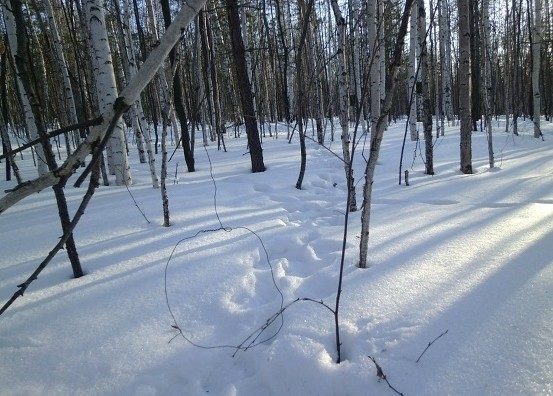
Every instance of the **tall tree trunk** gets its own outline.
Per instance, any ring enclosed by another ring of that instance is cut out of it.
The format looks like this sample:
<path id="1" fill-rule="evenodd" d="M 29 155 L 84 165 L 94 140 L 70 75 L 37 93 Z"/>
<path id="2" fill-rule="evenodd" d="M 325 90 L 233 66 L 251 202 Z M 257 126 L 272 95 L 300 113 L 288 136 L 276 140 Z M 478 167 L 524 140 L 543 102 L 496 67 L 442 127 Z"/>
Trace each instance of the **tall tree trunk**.
<path id="1" fill-rule="evenodd" d="M 262 149 L 259 136 L 255 109 L 250 80 L 248 74 L 244 45 L 241 33 L 241 26 L 237 0 L 226 0 L 226 8 L 231 37 L 231 42 L 235 67 L 242 106 L 242 110 L 247 134 L 252 168 L 252 172 L 265 172 L 265 167 L 263 157 Z"/>
<path id="2" fill-rule="evenodd" d="M 166 62 L 163 62 L 157 73 L 157 78 L 159 82 L 159 95 L 161 111 L 162 121 L 167 128 L 171 124 L 174 137 L 178 143 L 180 140 L 180 135 L 175 114 L 172 104 L 169 86 L 165 71 Z M 159 37 L 153 2 L 152 0 L 146 0 L 149 30 L 152 36 L 151 39 L 151 45 L 153 46 L 158 44 L 160 39 Z M 157 154 L 157 143 L 156 141 L 155 149 Z"/>
<path id="3" fill-rule="evenodd" d="M 16 80 L 21 102 L 23 108 L 25 123 L 30 139 L 35 140 L 39 138 L 39 133 L 30 101 L 19 75 L 16 78 Z M 4 23 L 6 28 L 8 45 L 11 49 L 10 53 L 13 59 L 14 64 L 18 64 L 15 58 L 17 54 L 17 41 L 16 24 L 13 13 L 8 6 L 6 2 L 0 2 L 2 9 L 2 13 L 4 17 Z M 38 175 L 41 176 L 45 175 L 48 171 L 47 159 L 42 146 L 38 145 L 34 148 L 37 158 Z"/>
<path id="4" fill-rule="evenodd" d="M 39 89 L 31 67 L 30 51 L 28 39 L 28 33 L 26 29 L 26 21 L 23 14 L 23 3 L 19 0 L 10 0 L 9 11 L 13 18 L 16 31 L 16 47 L 13 49 L 16 69 L 26 96 L 29 98 L 29 104 L 34 117 L 35 127 L 38 132 L 47 165 L 50 172 L 56 171 L 58 167 L 56 163 L 54 154 L 47 136 L 47 130 L 45 121 L 43 117 L 43 108 Z M 62 181 L 52 186 L 56 200 L 62 228 L 65 235 L 68 231 L 70 220 L 65 195 L 63 189 L 66 182 Z M 74 277 L 77 278 L 84 275 L 80 262 L 72 233 L 71 232 L 65 244 L 67 254 L 73 270 Z"/>
<path id="5" fill-rule="evenodd" d="M 432 119 L 431 92 L 430 93 L 429 61 L 427 40 L 426 31 L 426 21 L 425 0 L 418 0 L 419 46 L 421 52 L 420 56 L 421 70 L 422 98 L 423 102 L 422 109 L 422 116 L 425 145 L 425 174 L 434 175 L 433 162 Z"/>
<path id="6" fill-rule="evenodd" d="M 541 109 L 540 77 L 541 59 L 541 48 L 543 39 L 542 36 L 542 0 L 535 0 L 532 28 L 532 43 L 531 47 L 532 57 L 532 85 L 533 113 L 534 137 L 538 138 L 542 136 L 540 125 Z"/>
<path id="7" fill-rule="evenodd" d="M 133 127 L 137 132 L 137 143 L 143 139 L 145 145 L 151 180 L 153 188 L 159 188 L 159 181 L 155 167 L 155 161 L 148 123 L 145 116 L 142 104 L 142 100 L 139 95 L 131 109 L 131 115 L 133 118 Z M 123 57 L 128 60 L 128 71 L 130 80 L 136 75 L 138 69 L 137 62 L 132 40 L 131 23 L 131 15 L 128 0 L 123 0 L 122 17 L 123 21 L 126 25 L 126 30 L 124 28 L 126 56 Z"/>
<path id="8" fill-rule="evenodd" d="M 62 126 L 77 124 L 78 120 L 76 106 L 71 83 L 69 69 L 65 57 L 56 21 L 53 7 L 50 0 L 44 0 L 44 4 L 49 23 L 50 32 L 54 46 L 54 52 L 60 72 L 62 77 L 64 94 L 63 98 L 64 100 L 64 111 L 62 116 L 65 120 L 65 125 Z"/>
<path id="9" fill-rule="evenodd" d="M 480 71 L 482 66 L 481 61 L 481 46 L 482 40 L 480 36 L 480 29 L 481 21 L 479 7 L 481 2 L 475 1 L 470 1 L 469 4 L 470 41 L 471 71 L 470 75 L 471 79 L 471 109 L 472 129 L 477 132 L 478 128 L 478 122 L 481 118 L 482 113 L 481 98 L 481 73 Z"/>
<path id="10" fill-rule="evenodd" d="M 1 110 L 0 115 L 0 129 L 3 153 L 7 154 L 12 151 L 11 143 L 8 132 L 6 120 L 8 112 L 7 103 L 7 84 L 3 84 L 0 88 L 0 106 Z M 12 168 L 18 184 L 21 184 L 23 181 L 20 174 L 19 169 L 15 160 L 15 155 L 8 155 L 6 159 L 6 181 L 11 181 L 11 172 Z M 0 38 L 0 81 L 7 81 L 6 75 L 7 71 L 7 49 L 2 38 Z"/>
<path id="11" fill-rule="evenodd" d="M 349 211 L 353 212 L 357 210 L 357 206 L 355 190 L 355 186 L 352 169 L 352 163 L 350 149 L 351 139 L 349 131 L 349 79 L 346 62 L 346 21 L 341 12 L 337 0 L 331 0 L 331 3 L 337 27 L 338 57 L 338 83 L 340 116 L 341 128 L 342 150 L 346 176 L 350 199 L 349 206 Z"/>
<path id="12" fill-rule="evenodd" d="M 370 153 L 365 170 L 365 182 L 363 188 L 363 201 L 361 217 L 361 231 L 359 249 L 359 268 L 367 268 L 367 263 L 370 219 L 371 211 L 372 192 L 374 181 L 374 177 L 376 166 L 379 156 L 382 140 L 386 126 L 388 115 L 390 111 L 394 94 L 395 88 L 398 82 L 398 74 L 403 62 L 402 61 L 403 50 L 410 12 L 415 0 L 406 0 L 394 49 L 390 67 L 390 84 L 386 91 L 385 99 L 382 105 L 381 114 L 378 120 L 375 132 L 371 139 Z"/>
<path id="13" fill-rule="evenodd" d="M 303 60 L 304 58 L 304 49 L 309 29 L 309 21 L 313 6 L 314 0 L 309 0 L 309 4 L 305 5 L 303 0 L 299 0 L 299 7 L 302 18 L 302 30 L 296 53 L 296 68 L 297 90 L 298 97 L 296 102 L 297 112 L 296 110 L 299 131 L 300 143 L 300 150 L 301 162 L 299 175 L 295 186 L 297 189 L 301 189 L 306 167 L 306 156 L 305 133 L 303 122 L 304 121 L 306 104 L 305 91 L 307 87 L 303 78 L 304 72 Z"/>
<path id="14" fill-rule="evenodd" d="M 411 141 L 417 141 L 419 138 L 417 127 L 417 100 L 418 96 L 416 93 L 417 69 L 419 65 L 418 42 L 417 38 L 418 32 L 418 7 L 416 6 L 411 8 L 410 25 L 409 48 L 410 53 L 409 60 L 409 87 L 408 91 L 409 95 L 409 119 L 410 135 Z"/>
<path id="15" fill-rule="evenodd" d="M 181 143 L 183 150 L 184 157 L 188 172 L 195 172 L 195 162 L 191 136 L 188 125 L 188 119 L 184 101 L 185 100 L 182 85 L 180 65 L 177 55 L 177 48 L 173 48 L 170 54 L 171 68 L 174 72 L 172 83 L 175 111 L 180 124 L 181 134 Z M 171 25 L 171 15 L 170 6 L 168 0 L 161 0 L 162 11 L 166 30 Z M 195 133 L 193 129 L 191 133 Z"/>
<path id="16" fill-rule="evenodd" d="M 105 22 L 104 6 L 101 0 L 86 0 L 86 12 L 91 38 L 91 42 L 94 52 L 94 62 L 96 70 L 97 85 L 97 89 L 100 111 L 103 113 L 113 106 L 118 95 L 111 52 L 109 44 Z M 111 152 L 108 151 L 108 163 L 111 158 L 112 171 L 116 178 L 116 185 L 132 185 L 132 179 L 126 149 L 125 138 L 122 123 L 118 122 L 110 139 L 109 144 Z"/>
<path id="17" fill-rule="evenodd" d="M 368 29 L 367 35 L 371 60 L 370 73 L 370 109 L 371 135 L 374 135 L 377 121 L 380 116 L 381 96 L 381 75 L 380 77 L 381 67 L 380 44 L 379 40 L 377 10 L 378 9 L 377 0 L 367 0 L 367 7 Z"/>
<path id="18" fill-rule="evenodd" d="M 353 78 L 355 90 L 355 94 L 356 114 L 360 114 L 360 121 L 362 135 L 367 134 L 367 125 L 362 108 L 364 104 L 362 81 L 361 72 L 361 64 L 360 60 L 361 50 L 361 36 L 362 32 L 360 28 L 362 15 L 361 14 L 361 8 L 358 0 L 349 0 L 350 13 L 352 16 L 352 23 L 350 23 L 350 41 L 352 41 L 352 60 Z"/>
<path id="19" fill-rule="evenodd" d="M 441 116 L 442 122 L 441 134 L 444 135 L 445 125 L 444 121 L 446 118 L 448 122 L 448 126 L 453 119 L 452 106 L 451 72 L 451 60 L 452 56 L 451 49 L 451 39 L 449 17 L 447 0 L 439 0 L 439 24 L 440 38 L 439 42 L 440 50 L 440 63 L 441 77 L 442 99 L 442 112 Z"/>
<path id="20" fill-rule="evenodd" d="M 471 97 L 472 93 L 471 86 L 471 62 L 470 39 L 471 34 L 469 17 L 470 13 L 469 0 L 458 0 L 459 26 L 459 112 L 461 125 L 460 134 L 460 169 L 463 174 L 472 174 L 472 154 L 471 139 L 472 129 L 471 106 Z"/>
<path id="21" fill-rule="evenodd" d="M 492 130 L 492 112 L 493 90 L 491 70 L 492 66 L 491 41 L 491 29 L 492 31 L 489 12 L 489 4 L 490 0 L 483 0 L 482 5 L 482 14 L 483 30 L 484 44 L 483 48 L 484 70 L 484 101 L 485 121 L 488 146 L 488 155 L 490 168 L 494 168 L 494 156 Z"/>

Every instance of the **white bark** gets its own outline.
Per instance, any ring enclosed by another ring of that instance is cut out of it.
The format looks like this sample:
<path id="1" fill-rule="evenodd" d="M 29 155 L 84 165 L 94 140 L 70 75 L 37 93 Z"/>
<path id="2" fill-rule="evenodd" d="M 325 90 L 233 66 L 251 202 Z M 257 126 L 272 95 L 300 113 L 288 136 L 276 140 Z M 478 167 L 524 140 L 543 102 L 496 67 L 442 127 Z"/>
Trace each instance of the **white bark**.
<path id="1" fill-rule="evenodd" d="M 54 46 L 56 59 L 61 72 L 63 82 L 65 107 L 67 120 L 66 121 L 68 125 L 76 124 L 78 121 L 75 101 L 71 84 L 70 76 L 61 42 L 53 8 L 50 0 L 44 0 L 45 9 L 48 19 L 50 30 L 50 32 Z"/>
<path id="2" fill-rule="evenodd" d="M 91 43 L 94 53 L 93 57 L 95 64 L 97 80 L 97 85 L 96 89 L 98 94 L 99 108 L 102 113 L 113 107 L 118 95 L 110 47 L 109 45 L 105 23 L 104 5 L 102 0 L 87 0 L 85 5 L 87 18 L 91 37 Z M 124 132 L 121 121 L 116 125 L 109 142 L 108 161 L 112 167 L 111 172 L 116 175 L 116 185 L 128 185 L 132 184 L 132 180 L 126 147 Z"/>
<path id="3" fill-rule="evenodd" d="M 181 30 L 188 26 L 194 17 L 205 4 L 206 0 L 189 0 L 184 4 L 158 45 L 152 51 L 136 75 L 120 93 L 118 106 L 130 106 L 152 79 L 167 56 L 180 37 Z M 21 186 L 0 199 L 0 215 L 9 208 L 26 197 L 42 190 L 72 176 L 85 160 L 92 150 L 104 136 L 111 122 L 120 116 L 112 105 L 102 115 L 104 120 L 102 124 L 94 128 L 84 142 L 66 160 L 55 172 L 50 172 Z"/>
<path id="4" fill-rule="evenodd" d="M 381 103 L 384 101 L 386 92 L 386 49 L 385 42 L 384 19 L 384 2 L 387 0 L 378 0 L 378 27 L 379 25 L 378 34 L 379 45 L 380 59 L 380 87 L 379 85 Z"/>
<path id="5" fill-rule="evenodd" d="M 166 61 L 161 62 L 163 66 L 159 68 L 157 73 L 160 86 L 159 93 L 163 123 L 167 126 L 171 123 L 174 138 L 176 142 L 180 142 L 180 135 L 178 127 L 178 122 L 174 111 L 173 111 L 170 91 L 166 74 Z M 155 16 L 154 5 L 152 0 L 146 0 L 148 20 L 148 26 L 152 37 L 153 43 L 159 43 L 159 36 L 157 24 Z M 173 75 L 170 71 L 169 75 Z M 171 69 L 168 66 L 167 69 Z"/>
<path id="6" fill-rule="evenodd" d="M 30 102 L 22 83 L 21 79 L 17 77 L 17 83 L 24 114 L 25 123 L 31 140 L 39 139 L 39 134 Z M 15 66 L 17 68 L 14 56 L 18 53 L 18 49 L 15 20 L 12 12 L 7 8 L 2 0 L 1 4 L 8 40 L 8 44 L 11 50 L 12 59 Z M 48 172 L 47 162 L 42 145 L 35 145 L 35 149 L 37 160 L 38 176 L 45 176 Z M 20 72 L 15 72 L 18 77 Z"/>
<path id="7" fill-rule="evenodd" d="M 417 42 L 417 6 L 411 8 L 410 27 L 410 34 L 409 45 L 410 49 L 409 74 L 409 86 L 408 93 L 409 91 L 410 110 L 409 118 L 410 136 L 412 141 L 417 141 L 419 138 L 417 127 L 417 96 L 415 92 L 416 84 L 416 78 L 418 65 Z"/>
<path id="8" fill-rule="evenodd" d="M 538 138 L 542 136 L 540 127 L 541 105 L 540 83 L 539 85 L 540 75 L 541 58 L 542 32 L 542 0 L 534 0 L 534 13 L 532 23 L 532 81 L 533 103 L 533 113 L 534 133 L 534 137 Z"/>
<path id="9" fill-rule="evenodd" d="M 366 268 L 368 264 L 367 262 L 369 235 L 369 230 L 371 211 L 372 191 L 376 166 L 378 160 L 381 144 L 387 121 L 386 119 L 391 107 L 393 94 L 397 82 L 397 78 L 402 62 L 401 57 L 403 50 L 410 10 L 414 0 L 406 0 L 398 35 L 394 50 L 393 59 L 391 60 L 390 75 L 390 84 L 386 91 L 385 99 L 382 105 L 382 113 L 378 120 L 375 133 L 371 138 L 371 148 L 369 158 L 365 170 L 365 180 L 363 188 L 363 198 L 361 218 L 361 225 L 359 267 Z"/>
<path id="10" fill-rule="evenodd" d="M 349 79 L 346 62 L 346 22 L 339 7 L 337 0 L 331 0 L 331 4 L 333 9 L 337 27 L 338 57 L 338 81 L 340 116 L 342 135 L 341 133 L 343 158 L 345 167 L 346 177 L 350 194 L 349 210 L 352 212 L 357 210 L 355 191 L 355 186 L 353 182 L 352 171 L 350 175 L 351 163 L 349 123 Z"/>
<path id="11" fill-rule="evenodd" d="M 132 108 L 133 124 L 133 128 L 138 128 L 137 137 L 137 144 L 141 143 L 140 138 L 143 139 L 146 147 L 146 151 L 153 188 L 159 188 L 159 182 L 155 167 L 155 159 L 150 135 L 149 126 L 145 117 L 140 95 L 138 95 Z M 126 37 L 126 47 L 129 66 L 129 78 L 131 79 L 136 75 L 137 71 L 136 57 L 134 52 L 130 27 L 131 19 L 129 8 L 128 0 L 123 0 L 123 18 L 127 24 L 125 31 Z"/>
<path id="12" fill-rule="evenodd" d="M 483 75 L 484 79 L 484 109 L 485 113 L 486 129 L 488 144 L 489 164 L 490 168 L 494 168 L 494 158 L 492 132 L 492 100 L 493 90 L 491 72 L 492 63 L 491 60 L 491 26 L 489 12 L 489 6 L 490 0 L 483 0 L 482 5 L 482 12 L 483 30 L 484 44 L 483 49 L 484 71 Z"/>
<path id="13" fill-rule="evenodd" d="M 352 15 L 352 21 L 350 31 L 351 40 L 353 41 L 353 65 L 355 88 L 356 102 L 357 106 L 363 107 L 364 101 L 362 97 L 362 82 L 360 66 L 360 29 L 353 27 L 361 23 L 360 18 L 361 14 L 360 13 L 361 10 L 359 0 L 350 0 L 350 11 Z M 362 110 L 360 113 L 360 121 L 361 129 L 363 136 L 367 131 L 367 124 Z"/>
<path id="14" fill-rule="evenodd" d="M 381 84 L 381 61 L 378 32 L 377 27 L 378 23 L 377 12 L 377 0 L 367 0 L 367 8 L 368 26 L 367 33 L 371 60 L 370 75 L 370 109 L 371 135 L 374 135 L 377 121 L 380 116 L 381 92 L 380 88 Z"/>

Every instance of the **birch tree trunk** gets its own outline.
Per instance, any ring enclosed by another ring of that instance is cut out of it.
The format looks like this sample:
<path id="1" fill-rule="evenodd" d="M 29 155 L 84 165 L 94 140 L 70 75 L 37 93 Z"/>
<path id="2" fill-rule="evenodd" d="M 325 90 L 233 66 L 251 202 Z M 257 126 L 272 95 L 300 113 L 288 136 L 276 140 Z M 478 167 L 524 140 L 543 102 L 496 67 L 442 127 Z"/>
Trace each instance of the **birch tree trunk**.
<path id="1" fill-rule="evenodd" d="M 181 65 L 177 48 L 173 48 L 170 53 L 170 59 L 172 74 L 172 83 L 173 103 L 175 107 L 175 111 L 180 124 L 181 142 L 184 157 L 188 172 L 195 172 L 195 162 L 193 146 L 194 141 L 189 130 L 187 111 L 185 105 L 185 98 L 181 75 Z M 170 5 L 168 0 L 162 0 L 161 4 L 164 22 L 167 30 L 171 23 L 171 12 Z M 192 130 L 192 134 L 196 131 Z"/>
<path id="2" fill-rule="evenodd" d="M 469 2 L 469 0 L 458 0 L 459 27 L 459 113 L 461 125 L 460 128 L 460 169 L 463 174 L 472 174 L 472 155 L 471 140 L 472 128 L 471 105 L 471 62 L 470 39 Z"/>
<path id="3" fill-rule="evenodd" d="M 362 109 L 364 104 L 362 88 L 361 65 L 360 58 L 361 48 L 360 44 L 361 38 L 361 30 L 359 26 L 361 23 L 361 8 L 358 0 L 349 0 L 352 22 L 350 25 L 350 40 L 352 43 L 353 72 L 355 87 L 355 92 L 356 106 L 357 106 L 356 110 L 360 115 L 360 122 L 362 135 L 367 134 L 367 124 Z"/>
<path id="4" fill-rule="evenodd" d="M 91 39 L 91 43 L 94 53 L 94 60 L 96 72 L 97 91 L 100 111 L 104 113 L 113 107 L 118 96 L 112 59 L 105 22 L 104 3 L 100 0 L 86 0 L 86 13 Z M 115 126 L 114 130 L 110 138 L 109 144 L 111 148 L 111 158 L 108 157 L 108 162 L 111 162 L 115 176 L 117 185 L 132 185 L 132 179 L 126 150 L 125 139 L 122 123 L 118 122 Z"/>
<path id="5" fill-rule="evenodd" d="M 417 127 L 417 97 L 416 92 L 417 70 L 419 64 L 417 50 L 418 44 L 417 46 L 418 7 L 412 7 L 410 19 L 409 54 L 410 54 L 409 59 L 409 102 L 410 106 L 409 111 L 409 124 L 411 141 L 417 141 L 419 138 Z"/>
<path id="6" fill-rule="evenodd" d="M 350 149 L 349 116 L 349 79 L 346 62 L 346 21 L 341 12 L 337 0 L 331 0 L 331 3 L 337 27 L 338 57 L 338 82 L 339 100 L 341 129 L 342 149 L 347 183 L 350 194 L 349 211 L 353 212 L 357 210 L 355 187 L 353 176 Z"/>
<path id="7" fill-rule="evenodd" d="M 0 132 L 1 136 L 3 153 L 7 154 L 12 151 L 11 143 L 7 127 L 6 119 L 8 110 L 7 109 L 7 84 L 3 84 L 0 88 L 0 107 L 2 107 L 0 114 Z M 6 160 L 6 181 L 11 181 L 11 171 L 12 168 L 18 184 L 21 184 L 23 181 L 20 174 L 18 166 L 15 159 L 15 155 L 7 155 Z M 7 59 L 6 48 L 3 39 L 0 37 L 0 81 L 7 81 L 6 77 L 7 69 Z"/>
<path id="8" fill-rule="evenodd" d="M 3 153 L 7 155 L 6 160 L 6 181 L 11 181 L 11 169 L 13 169 L 14 174 L 16 178 L 18 184 L 21 184 L 23 181 L 20 174 L 18 166 L 15 160 L 15 155 L 9 155 L 8 153 L 12 151 L 12 149 L 6 123 L 5 123 L 3 114 L 0 113 L 0 135 L 2 143 Z"/>
<path id="9" fill-rule="evenodd" d="M 392 103 L 393 94 L 397 83 L 399 71 L 402 65 L 402 58 L 410 12 L 415 0 L 406 0 L 393 53 L 393 58 L 389 67 L 390 73 L 390 84 L 386 91 L 385 99 L 382 105 L 382 111 L 377 123 L 375 133 L 371 138 L 370 152 L 365 171 L 365 182 L 363 188 L 363 201 L 361 217 L 361 230 L 359 250 L 359 268 L 367 268 L 367 263 L 370 219 L 371 211 L 372 191 L 376 166 L 378 159 L 383 136 L 387 123 L 387 119 Z"/>
<path id="10" fill-rule="evenodd" d="M 39 138 L 39 132 L 36 124 L 35 117 L 32 110 L 30 101 L 23 86 L 19 73 L 16 73 L 17 75 L 16 79 L 19 93 L 24 115 L 25 123 L 30 139 L 35 140 Z M 4 22 L 7 34 L 7 41 L 14 64 L 16 64 L 15 56 L 18 51 L 18 45 L 15 20 L 14 15 L 10 10 L 6 2 L 1 1 L 2 13 L 4 17 Z M 35 145 L 35 150 L 37 158 L 37 167 L 39 176 L 45 176 L 48 172 L 48 168 L 46 156 L 41 145 Z"/>
<path id="11" fill-rule="evenodd" d="M 367 13 L 368 23 L 367 36 L 371 60 L 370 75 L 370 109 L 371 135 L 374 135 L 377 121 L 380 116 L 381 94 L 381 78 L 380 74 L 381 62 L 379 39 L 377 11 L 377 0 L 367 0 Z"/>
<path id="12" fill-rule="evenodd" d="M 490 0 L 482 0 L 482 12 L 483 30 L 484 44 L 483 48 L 484 68 L 484 106 L 488 147 L 489 168 L 494 168 L 494 156 L 492 130 L 492 110 L 493 90 L 491 70 L 492 66 L 491 55 L 491 32 L 492 28 L 490 23 L 489 6 Z"/>
<path id="13" fill-rule="evenodd" d="M 44 157 L 50 173 L 57 170 L 57 166 L 54 154 L 48 138 L 46 125 L 42 109 L 41 96 L 38 85 L 40 82 L 36 80 L 36 76 L 31 69 L 30 50 L 28 38 L 28 32 L 26 28 L 26 21 L 23 15 L 23 3 L 19 0 L 10 0 L 8 6 L 6 7 L 13 18 L 17 42 L 16 41 L 17 49 L 14 54 L 15 66 L 23 88 L 25 95 L 29 98 L 29 102 L 40 141 L 45 156 Z M 65 184 L 63 180 L 52 186 L 56 200 L 58 211 L 63 232 L 68 235 L 65 245 L 67 254 L 72 266 L 74 278 L 78 278 L 84 275 L 81 265 L 72 233 L 68 231 L 70 222 L 70 218 L 63 188 Z"/>
<path id="14" fill-rule="evenodd" d="M 117 14 L 117 43 L 119 52 L 116 58 L 120 59 L 122 65 L 124 77 L 127 82 L 131 77 L 131 68 L 134 68 L 134 72 L 136 71 L 134 51 L 132 47 L 132 40 L 130 30 L 130 17 L 127 0 L 123 0 L 121 9 L 119 2 L 114 2 Z M 129 110 L 128 115 L 131 123 L 138 152 L 139 163 L 147 163 L 145 144 L 142 129 L 138 119 L 138 110 L 135 103 Z"/>
<path id="15" fill-rule="evenodd" d="M 385 9 L 384 5 L 386 0 L 378 0 L 378 12 L 377 16 L 378 26 L 378 44 L 380 56 L 379 60 L 380 78 L 379 90 L 380 94 L 380 106 L 384 102 L 386 91 L 386 82 L 387 78 L 386 71 L 386 56 L 385 33 L 385 25 L 384 16 Z"/>
<path id="16" fill-rule="evenodd" d="M 432 113 L 429 70 L 430 70 L 426 32 L 426 21 L 425 0 L 418 0 L 418 28 L 419 36 L 420 59 L 422 94 L 422 116 L 425 146 L 425 174 L 434 175 L 433 164 L 432 118 Z"/>
<path id="17" fill-rule="evenodd" d="M 54 11 L 50 0 L 44 0 L 44 4 L 49 23 L 50 31 L 55 50 L 54 52 L 63 82 L 64 96 L 64 108 L 65 124 L 64 126 L 77 124 L 78 120 L 76 106 L 71 83 L 69 71 L 61 42 Z M 75 133 L 77 140 L 79 135 Z"/>
<path id="18" fill-rule="evenodd" d="M 538 138 L 542 136 L 540 125 L 541 109 L 540 77 L 541 61 L 542 31 L 542 0 L 534 0 L 534 12 L 532 24 L 532 43 L 531 47 L 532 53 L 532 74 L 533 110 L 534 137 Z"/>
<path id="19" fill-rule="evenodd" d="M 298 0 L 298 7 L 300 12 L 302 28 L 295 59 L 296 67 L 297 90 L 296 113 L 300 143 L 300 155 L 301 159 L 300 166 L 300 170 L 295 187 L 301 190 L 306 167 L 306 153 L 305 134 L 304 123 L 306 104 L 306 95 L 307 85 L 304 80 L 304 66 L 303 64 L 305 43 L 309 28 L 309 20 L 314 0 L 309 0 L 309 4 L 307 6 L 302 0 Z"/>
<path id="20" fill-rule="evenodd" d="M 448 0 L 439 0 L 439 24 L 440 38 L 439 42 L 440 50 L 440 63 L 441 75 L 442 97 L 442 112 L 441 116 L 442 122 L 441 134 L 444 135 L 444 119 L 447 119 L 448 127 L 453 119 L 452 104 L 451 73 L 451 60 L 452 56 L 451 47 L 451 39 L 448 6 Z"/>
<path id="21" fill-rule="evenodd" d="M 137 142 L 143 139 L 145 144 L 148 164 L 153 188 L 159 188 L 159 182 L 155 167 L 155 159 L 148 124 L 144 112 L 140 95 L 139 95 L 131 107 L 133 120 L 133 129 L 137 129 L 140 133 L 137 133 Z M 123 0 L 123 19 L 126 24 L 125 35 L 125 46 L 129 70 L 129 78 L 131 79 L 137 74 L 137 66 L 135 52 L 133 47 L 131 31 L 130 29 L 131 23 L 131 16 L 130 14 L 128 0 Z"/>
<path id="22" fill-rule="evenodd" d="M 175 113 L 172 108 L 167 79 L 165 70 L 166 60 L 164 60 L 161 67 L 158 70 L 157 75 L 159 83 L 159 92 L 162 120 L 167 129 L 169 125 L 171 125 L 175 141 L 180 142 L 180 135 L 176 118 Z M 146 0 L 149 30 L 152 36 L 152 45 L 156 45 L 160 41 L 157 24 L 155 16 L 154 7 L 152 0 Z"/>

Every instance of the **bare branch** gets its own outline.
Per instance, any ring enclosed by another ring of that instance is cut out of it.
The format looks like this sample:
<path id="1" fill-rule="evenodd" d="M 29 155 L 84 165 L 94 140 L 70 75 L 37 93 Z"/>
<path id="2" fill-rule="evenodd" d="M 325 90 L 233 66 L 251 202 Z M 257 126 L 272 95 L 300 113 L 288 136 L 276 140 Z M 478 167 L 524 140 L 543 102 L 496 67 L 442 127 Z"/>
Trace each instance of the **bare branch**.
<path id="1" fill-rule="evenodd" d="M 418 363 L 422 357 L 432 344 L 447 333 L 448 333 L 448 330 L 447 330 L 441 334 L 435 338 L 435 339 L 428 343 L 427 347 L 425 348 L 416 361 L 416 363 Z"/>

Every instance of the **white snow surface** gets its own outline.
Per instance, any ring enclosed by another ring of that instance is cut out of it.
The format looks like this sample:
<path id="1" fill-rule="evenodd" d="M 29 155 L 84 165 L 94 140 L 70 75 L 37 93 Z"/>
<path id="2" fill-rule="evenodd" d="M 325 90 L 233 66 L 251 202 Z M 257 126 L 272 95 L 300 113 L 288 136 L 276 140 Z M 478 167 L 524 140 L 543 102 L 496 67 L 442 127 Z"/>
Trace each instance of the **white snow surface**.
<path id="1" fill-rule="evenodd" d="M 398 185 L 398 169 L 405 123 L 392 124 L 385 134 L 374 186 L 369 248 L 370 269 L 357 268 L 361 212 L 350 213 L 339 316 L 342 362 L 337 364 L 334 311 L 343 240 L 346 191 L 344 165 L 333 153 L 311 141 L 307 141 L 307 168 L 302 191 L 294 188 L 299 169 L 299 147 L 295 138 L 290 145 L 282 128 L 279 139 L 264 137 L 263 144 L 266 172 L 251 174 L 245 138 L 226 137 L 228 152 L 218 151 L 215 144 L 196 148 L 196 173 L 186 173 L 180 149 L 169 164 L 168 190 L 172 227 L 163 228 L 160 192 L 151 187 L 147 164 L 137 164 L 136 148 L 131 144 L 134 185 L 128 187 L 99 187 L 74 234 L 86 276 L 73 280 L 65 251 L 61 251 L 26 291 L 0 318 L 0 395 L 396 395 L 377 373 L 373 357 L 395 389 L 405 395 L 553 395 L 553 123 L 542 122 L 545 140 L 532 138 L 532 123 L 522 123 L 520 137 L 504 133 L 504 122 L 493 132 L 497 167 L 489 170 L 485 133 L 473 133 L 473 175 L 459 173 L 459 127 L 449 127 L 435 143 L 435 176 L 425 175 L 419 147 L 407 140 L 403 164 L 410 172 L 410 186 Z M 49 189 L 27 198 L 0 216 L 0 304 L 4 304 L 54 246 L 62 233 L 53 192 Z M 361 207 L 363 176 L 368 142 L 360 141 L 354 157 L 358 202 Z M 65 189 L 72 213 L 86 190 L 71 187 Z M 19 162 L 26 179 L 35 176 L 29 152 Z M 5 161 L 1 161 L 2 192 L 16 184 L 4 181 Z M 329 146 L 340 155 L 339 133 Z M 132 197 L 150 222 L 141 215 Z"/>

